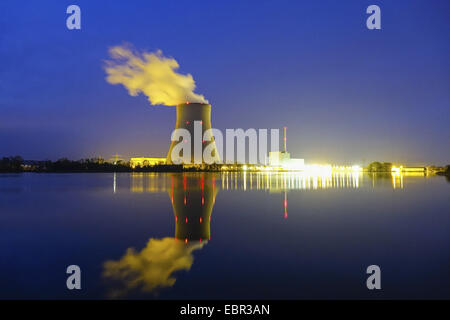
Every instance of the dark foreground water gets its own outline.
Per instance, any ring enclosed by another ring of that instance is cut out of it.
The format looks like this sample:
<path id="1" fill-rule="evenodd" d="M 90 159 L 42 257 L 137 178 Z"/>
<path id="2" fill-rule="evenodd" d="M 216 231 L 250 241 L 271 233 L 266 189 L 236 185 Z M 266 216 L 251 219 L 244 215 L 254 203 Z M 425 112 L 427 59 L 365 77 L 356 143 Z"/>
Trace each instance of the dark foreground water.
<path id="1" fill-rule="evenodd" d="M 103 173 L 99 174 L 0 174 L 0 298 L 58 298 L 235 299 L 365 298 L 450 298 L 450 184 L 442 177 L 354 174 L 309 176 L 297 174 L 156 174 Z M 82 291 L 66 289 L 66 267 L 73 264 L 80 266 Z M 366 267 L 373 264 L 381 267 L 381 290 L 369 291 L 366 286 Z"/>

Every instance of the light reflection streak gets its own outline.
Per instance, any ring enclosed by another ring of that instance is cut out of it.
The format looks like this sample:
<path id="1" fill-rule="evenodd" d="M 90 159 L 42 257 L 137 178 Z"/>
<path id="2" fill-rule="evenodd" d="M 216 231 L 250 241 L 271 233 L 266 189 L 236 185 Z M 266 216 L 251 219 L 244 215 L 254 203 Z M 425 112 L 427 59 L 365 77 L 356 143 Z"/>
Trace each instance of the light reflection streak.
<path id="1" fill-rule="evenodd" d="M 115 173 L 114 171 L 113 182 L 113 193 L 116 193 L 117 187 L 117 186 L 116 171 Z"/>
<path id="2" fill-rule="evenodd" d="M 322 173 L 318 175 L 302 172 L 284 172 L 280 173 L 262 172 L 250 173 L 244 172 L 239 174 L 235 172 L 221 172 L 222 182 L 222 188 L 225 190 L 241 190 L 245 191 L 252 190 L 265 190 L 273 192 L 288 190 L 312 190 L 329 189 L 348 188 L 355 189 L 360 187 L 363 179 L 363 174 L 359 172 L 333 172 L 328 174 Z"/>
<path id="3" fill-rule="evenodd" d="M 424 176 L 423 174 L 398 172 L 386 173 L 367 173 L 359 172 L 331 171 L 327 172 L 321 171 L 316 173 L 312 172 L 250 172 L 246 171 L 240 172 L 231 172 L 223 171 L 218 173 L 210 173 L 217 180 L 221 180 L 217 185 L 223 190 L 241 190 L 246 192 L 256 190 L 275 192 L 282 192 L 286 190 L 315 190 L 338 189 L 357 189 L 363 187 L 369 187 L 374 188 L 391 186 L 394 189 L 404 189 L 405 178 L 410 177 Z M 167 178 L 169 174 L 161 173 L 131 173 L 130 191 L 134 193 L 150 193 L 167 191 L 170 186 L 170 180 Z M 119 181 L 119 176 L 114 175 L 113 184 L 113 193 L 119 192 L 117 185 Z"/>

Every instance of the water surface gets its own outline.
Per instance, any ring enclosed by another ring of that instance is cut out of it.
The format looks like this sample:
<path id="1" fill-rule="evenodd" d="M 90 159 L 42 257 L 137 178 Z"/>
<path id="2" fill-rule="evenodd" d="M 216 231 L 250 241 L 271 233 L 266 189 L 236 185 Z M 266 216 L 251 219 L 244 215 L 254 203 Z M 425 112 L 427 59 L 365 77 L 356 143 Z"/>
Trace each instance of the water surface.
<path id="1" fill-rule="evenodd" d="M 242 299 L 363 298 L 450 298 L 450 185 L 442 176 L 369 175 L 360 173 L 310 176 L 303 174 L 208 173 L 164 174 L 144 173 L 26 174 L 0 174 L 0 298 L 85 299 L 122 298 L 165 299 Z M 82 271 L 82 291 L 66 290 L 66 267 L 73 264 L 79 265 Z M 366 287 L 366 267 L 373 264 L 380 265 L 382 290 L 370 292 Z"/>

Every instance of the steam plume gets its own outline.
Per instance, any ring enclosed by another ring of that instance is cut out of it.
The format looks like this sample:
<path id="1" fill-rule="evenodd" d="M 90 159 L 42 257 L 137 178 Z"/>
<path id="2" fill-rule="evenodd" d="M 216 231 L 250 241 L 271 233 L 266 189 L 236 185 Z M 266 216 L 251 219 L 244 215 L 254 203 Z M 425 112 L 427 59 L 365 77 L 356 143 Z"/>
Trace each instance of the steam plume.
<path id="1" fill-rule="evenodd" d="M 187 101 L 191 102 L 208 103 L 204 96 L 194 93 L 195 82 L 191 74 L 184 75 L 176 72 L 179 67 L 178 63 L 175 59 L 164 57 L 161 50 L 151 53 L 136 53 L 125 46 L 114 46 L 109 51 L 112 60 L 106 62 L 105 70 L 107 74 L 106 81 L 112 84 L 122 84 L 128 91 L 131 96 L 136 96 L 141 92 L 146 95 L 152 105 L 162 105 L 173 106 Z"/>

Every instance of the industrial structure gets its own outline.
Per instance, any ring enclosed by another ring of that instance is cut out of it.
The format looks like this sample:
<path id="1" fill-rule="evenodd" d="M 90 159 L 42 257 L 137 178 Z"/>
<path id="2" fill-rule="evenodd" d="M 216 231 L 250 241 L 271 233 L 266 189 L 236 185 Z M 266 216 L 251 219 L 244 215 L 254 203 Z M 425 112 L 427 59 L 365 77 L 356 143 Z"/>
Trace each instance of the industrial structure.
<path id="1" fill-rule="evenodd" d="M 300 170 L 298 171 L 304 170 L 304 159 L 290 158 L 290 154 L 287 150 L 287 127 L 284 127 L 284 139 L 283 137 L 284 145 L 284 151 L 269 152 L 269 166 L 274 167 L 281 168 L 287 170 Z"/>
<path id="2" fill-rule="evenodd" d="M 157 158 L 151 157 L 153 158 L 143 157 L 134 157 L 130 159 L 130 165 L 132 168 L 149 166 L 158 165 L 162 165 L 166 163 L 166 158 Z"/>
<path id="3" fill-rule="evenodd" d="M 396 172 L 419 173 L 426 173 L 428 172 L 428 168 L 426 167 L 405 167 L 401 165 L 400 167 L 394 166 L 393 165 L 391 170 L 392 172 Z"/>
<path id="4" fill-rule="evenodd" d="M 204 136 L 206 131 L 212 129 L 211 122 L 211 104 L 185 102 L 176 106 L 176 123 L 174 132 L 171 137 L 172 141 L 166 158 L 144 157 L 134 157 L 130 159 L 130 165 L 132 168 L 158 165 L 164 165 L 181 164 L 185 167 L 202 167 L 207 163 L 221 163 L 214 137 L 209 138 Z M 268 160 L 264 166 L 235 166 L 223 165 L 221 170 L 272 170 L 303 171 L 305 168 L 304 159 L 291 158 L 290 154 L 287 150 L 287 127 L 284 127 L 284 151 L 269 152 Z M 207 147 L 208 149 L 207 154 L 211 155 L 213 159 L 208 161 L 203 158 L 204 152 Z M 176 132 L 177 128 L 182 131 Z M 183 152 L 190 153 L 183 155 Z"/>
<path id="5" fill-rule="evenodd" d="M 177 115 L 175 129 L 185 129 L 190 133 L 191 139 L 191 144 L 186 147 L 190 149 L 190 164 L 204 164 L 203 152 L 209 144 L 214 144 L 211 154 L 215 159 L 215 163 L 220 161 L 219 154 L 216 148 L 214 140 L 206 141 L 203 139 L 205 131 L 211 128 L 211 105 L 209 104 L 187 102 L 177 105 L 176 110 Z M 175 146 L 179 143 L 188 143 L 188 141 L 172 141 L 169 150 L 166 163 L 171 164 L 175 163 L 182 157 L 182 153 L 176 156 L 181 157 L 177 159 L 172 159 L 172 152 Z M 196 121 L 200 122 L 201 126 L 201 132 L 194 132 L 194 122 Z M 201 143 L 201 154 L 195 154 L 194 149 L 196 143 Z M 201 134 L 201 138 L 197 136 Z"/>
<path id="6" fill-rule="evenodd" d="M 111 159 L 110 157 L 110 161 L 115 165 L 123 161 L 124 161 L 124 160 L 121 155 L 120 156 L 117 152 Z"/>

